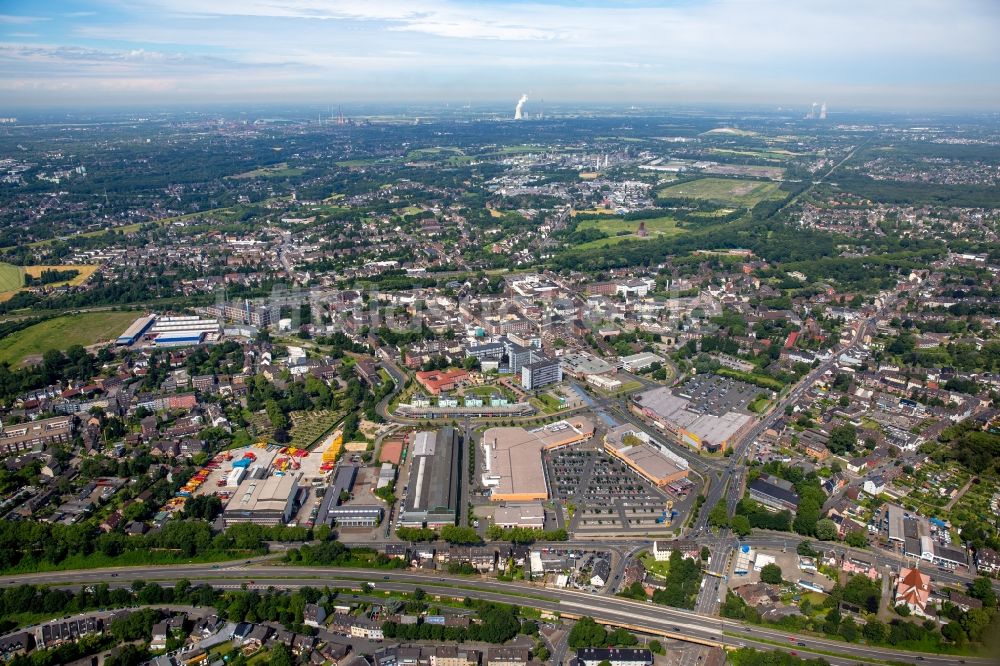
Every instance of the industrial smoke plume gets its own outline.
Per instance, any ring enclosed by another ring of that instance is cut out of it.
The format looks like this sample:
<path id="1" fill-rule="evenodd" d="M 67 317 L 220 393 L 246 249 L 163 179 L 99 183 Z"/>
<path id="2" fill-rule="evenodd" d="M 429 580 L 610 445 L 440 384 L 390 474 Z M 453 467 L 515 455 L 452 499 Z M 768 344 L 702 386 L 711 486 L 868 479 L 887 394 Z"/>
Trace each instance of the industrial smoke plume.
<path id="1" fill-rule="evenodd" d="M 515 113 L 515 120 L 521 120 L 523 116 L 522 117 L 522 113 L 523 105 L 527 102 L 528 98 L 527 94 L 522 94 L 516 106 Z"/>

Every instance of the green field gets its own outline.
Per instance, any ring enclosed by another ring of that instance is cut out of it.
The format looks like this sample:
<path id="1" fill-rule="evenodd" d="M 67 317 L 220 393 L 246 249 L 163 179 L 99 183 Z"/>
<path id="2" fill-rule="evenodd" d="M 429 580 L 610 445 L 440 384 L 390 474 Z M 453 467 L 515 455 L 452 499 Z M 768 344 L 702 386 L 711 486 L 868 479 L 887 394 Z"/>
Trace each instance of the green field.
<path id="1" fill-rule="evenodd" d="M 813 155 L 813 153 L 795 153 L 784 149 L 764 150 L 739 150 L 719 148 L 710 148 L 710 152 L 717 154 L 728 155 L 742 156 L 775 160 L 787 160 L 799 157 L 807 157 Z"/>
<path id="2" fill-rule="evenodd" d="M 14 290 L 18 289 L 23 286 L 24 281 L 23 274 L 23 268 L 5 263 L 0 263 L 0 292 Z"/>
<path id="3" fill-rule="evenodd" d="M 677 221 L 670 217 L 662 217 L 643 220 L 625 220 L 619 217 L 606 217 L 608 218 L 584 220 L 577 225 L 578 230 L 596 229 L 605 233 L 610 237 L 588 242 L 580 245 L 581 248 L 605 247 L 617 244 L 625 240 L 643 240 L 653 238 L 678 235 L 686 231 L 677 226 Z M 648 235 L 644 239 L 637 236 L 640 223 L 644 223 Z"/>
<path id="4" fill-rule="evenodd" d="M 63 316 L 44 321 L 12 334 L 0 341 L 0 361 L 16 365 L 31 357 L 37 357 L 50 349 L 64 350 L 75 344 L 87 346 L 102 340 L 110 340 L 116 338 L 140 315 L 136 312 L 91 312 Z"/>
<path id="5" fill-rule="evenodd" d="M 295 176 L 300 175 L 305 172 L 305 169 L 292 167 L 288 167 L 287 163 L 283 162 L 275 165 L 262 167 L 249 171 L 226 177 L 230 179 L 271 178 L 275 178 Z"/>
<path id="6" fill-rule="evenodd" d="M 663 198 L 683 198 L 710 201 L 725 205 L 743 207 L 752 207 L 762 201 L 769 199 L 781 199 L 784 195 L 780 192 L 778 183 L 762 181 L 718 178 L 704 178 L 677 184 L 659 190 L 656 195 Z"/>

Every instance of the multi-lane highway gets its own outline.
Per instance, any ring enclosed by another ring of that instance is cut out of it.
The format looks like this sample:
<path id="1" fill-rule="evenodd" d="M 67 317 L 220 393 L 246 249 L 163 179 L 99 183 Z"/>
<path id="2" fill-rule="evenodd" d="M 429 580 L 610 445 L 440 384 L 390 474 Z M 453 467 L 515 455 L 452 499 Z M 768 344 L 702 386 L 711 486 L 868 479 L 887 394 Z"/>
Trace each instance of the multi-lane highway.
<path id="1" fill-rule="evenodd" d="M 72 587 L 106 582 L 114 586 L 126 586 L 136 579 L 170 586 L 182 579 L 224 588 L 254 587 L 295 588 L 305 586 L 359 587 L 365 583 L 371 583 L 377 591 L 413 591 L 417 586 L 432 594 L 462 598 L 471 594 L 482 599 L 530 606 L 566 617 L 589 616 L 603 622 L 680 640 L 731 647 L 747 645 L 773 650 L 777 643 L 785 649 L 807 654 L 811 651 L 821 653 L 831 662 L 846 665 L 868 660 L 893 660 L 898 662 L 942 665 L 956 663 L 954 657 L 856 645 L 746 625 L 694 612 L 615 597 L 601 596 L 573 590 L 546 588 L 529 584 L 400 571 L 269 566 L 251 562 L 251 564 L 197 565 L 116 568 L 87 571 L 64 571 L 0 577 L 0 587 L 32 583 Z M 989 660 L 968 658 L 970 664 L 989 664 Z"/>

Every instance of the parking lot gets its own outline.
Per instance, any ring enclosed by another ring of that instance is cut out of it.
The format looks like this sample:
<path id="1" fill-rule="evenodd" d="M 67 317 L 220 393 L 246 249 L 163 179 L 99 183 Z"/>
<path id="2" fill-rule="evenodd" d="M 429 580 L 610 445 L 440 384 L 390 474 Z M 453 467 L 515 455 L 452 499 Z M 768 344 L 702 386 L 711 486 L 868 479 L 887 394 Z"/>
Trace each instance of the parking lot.
<path id="1" fill-rule="evenodd" d="M 688 409 L 700 413 L 706 413 L 715 416 L 722 416 L 729 412 L 743 412 L 759 393 L 769 393 L 766 390 L 741 381 L 715 375 L 697 375 L 675 390 L 676 394 L 691 401 Z"/>
<path id="2" fill-rule="evenodd" d="M 546 469 L 552 497 L 574 507 L 573 516 L 568 527 L 576 533 L 617 531 L 662 531 L 672 526 L 664 519 L 668 501 L 673 499 L 671 495 L 654 486 L 623 464 L 592 445 L 562 449 L 545 456 Z"/>

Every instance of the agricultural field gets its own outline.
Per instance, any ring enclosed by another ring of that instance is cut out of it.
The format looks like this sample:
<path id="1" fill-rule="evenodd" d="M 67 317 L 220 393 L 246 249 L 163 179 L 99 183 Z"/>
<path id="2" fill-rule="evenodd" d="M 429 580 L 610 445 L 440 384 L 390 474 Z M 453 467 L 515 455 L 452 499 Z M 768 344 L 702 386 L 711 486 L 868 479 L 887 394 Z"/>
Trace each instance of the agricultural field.
<path id="1" fill-rule="evenodd" d="M 703 178 L 696 180 L 677 184 L 659 190 L 656 195 L 662 198 L 683 198 L 710 201 L 729 206 L 744 207 L 752 207 L 763 200 L 783 198 L 778 183 L 771 182 L 718 178 Z"/>
<path id="2" fill-rule="evenodd" d="M 64 350 L 76 344 L 87 346 L 103 341 L 114 339 L 136 319 L 137 312 L 112 312 L 92 312 L 61 316 L 44 321 L 12 334 L 0 341 L 0 363 L 9 363 L 15 366 L 26 360 L 38 359 L 48 350 L 53 349 Z"/>
<path id="3" fill-rule="evenodd" d="M 79 273 L 71 280 L 56 282 L 46 285 L 46 287 L 77 286 L 84 283 L 99 269 L 99 265 L 38 265 L 23 267 L 6 264 L 0 264 L 0 302 L 8 300 L 19 291 L 23 290 L 24 284 L 24 275 L 29 275 L 35 278 L 39 278 L 44 270 L 75 270 Z"/>
<path id="4" fill-rule="evenodd" d="M 5 263 L 0 263 L 0 292 L 14 291 L 23 286 L 23 272 L 21 267 Z"/>
<path id="5" fill-rule="evenodd" d="M 78 271 L 77 276 L 69 280 L 60 282 L 52 283 L 45 286 L 54 287 L 67 285 L 72 286 L 79 286 L 85 282 L 99 269 L 99 265 L 35 265 L 24 267 L 24 272 L 35 278 L 39 278 L 44 270 L 74 270 Z"/>

